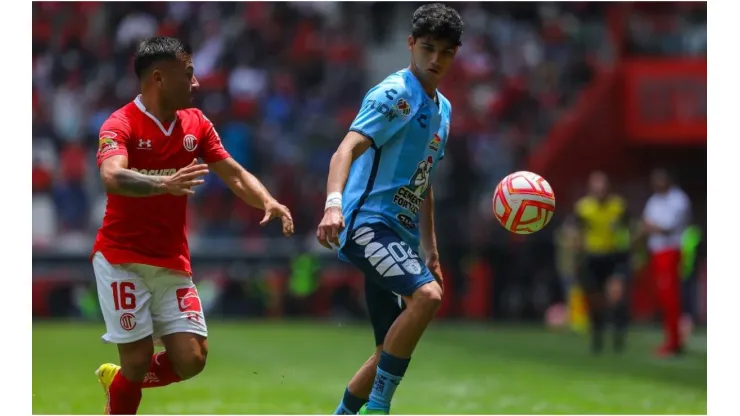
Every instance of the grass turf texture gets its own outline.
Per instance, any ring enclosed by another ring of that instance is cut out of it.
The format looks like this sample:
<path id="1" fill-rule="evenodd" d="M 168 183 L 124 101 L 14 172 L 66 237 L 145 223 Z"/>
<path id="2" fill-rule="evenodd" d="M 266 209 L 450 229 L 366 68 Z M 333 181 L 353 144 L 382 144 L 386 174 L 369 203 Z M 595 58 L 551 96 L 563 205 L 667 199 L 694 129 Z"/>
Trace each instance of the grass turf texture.
<path id="1" fill-rule="evenodd" d="M 660 340 L 660 332 L 637 329 L 631 333 L 627 350 L 621 357 L 606 350 L 604 355 L 597 357 L 588 355 L 586 337 L 565 333 L 552 333 L 540 328 L 453 324 L 440 324 L 431 327 L 415 353 L 408 372 L 395 395 L 392 411 L 397 414 L 582 414 L 586 413 L 671 414 L 706 414 L 707 393 L 706 370 L 706 337 L 695 338 L 688 354 L 679 359 L 660 360 L 651 357 L 652 350 Z M 308 322 L 283 323 L 267 322 L 223 323 L 211 322 L 210 326 L 208 367 L 197 378 L 178 384 L 145 390 L 139 414 L 331 414 L 335 408 L 349 379 L 373 351 L 373 337 L 369 326 Z M 32 410 L 34 414 L 103 414 L 104 395 L 93 372 L 102 362 L 118 362 L 115 346 L 102 344 L 99 338 L 105 328 L 99 324 L 35 322 L 33 326 Z"/>

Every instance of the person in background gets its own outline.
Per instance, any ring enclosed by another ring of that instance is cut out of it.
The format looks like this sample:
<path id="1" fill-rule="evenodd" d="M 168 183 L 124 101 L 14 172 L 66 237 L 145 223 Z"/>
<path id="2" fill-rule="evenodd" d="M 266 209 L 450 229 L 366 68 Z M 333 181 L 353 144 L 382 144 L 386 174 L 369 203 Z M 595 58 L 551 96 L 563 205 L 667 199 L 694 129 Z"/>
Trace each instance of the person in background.
<path id="1" fill-rule="evenodd" d="M 592 353 L 600 353 L 603 348 L 603 335 L 607 321 L 611 320 L 614 325 L 613 349 L 620 353 L 624 348 L 626 331 L 628 320 L 628 310 L 625 293 L 626 281 L 629 270 L 629 261 L 628 213 L 626 203 L 622 197 L 610 192 L 608 177 L 604 172 L 596 171 L 589 176 L 588 193 L 575 204 L 575 214 L 581 234 L 583 262 L 579 280 L 586 294 L 590 318 L 591 346 Z"/>
<path id="2" fill-rule="evenodd" d="M 681 281 L 680 272 L 682 241 L 683 234 L 689 224 L 691 215 L 691 207 L 689 198 L 673 181 L 665 169 L 655 169 L 651 175 L 652 196 L 648 200 L 643 213 L 642 230 L 643 236 L 647 237 L 647 244 L 650 255 L 650 273 L 656 284 L 660 307 L 662 311 L 665 339 L 656 352 L 658 356 L 665 357 L 678 355 L 683 352 L 683 342 L 680 335 L 679 326 L 681 311 Z"/>
<path id="3" fill-rule="evenodd" d="M 693 331 L 694 323 L 698 320 L 697 301 L 697 284 L 700 266 L 702 260 L 706 254 L 706 248 L 702 228 L 695 224 L 691 224 L 682 234 L 681 258 L 680 273 L 682 281 L 681 285 L 682 303 L 682 315 L 680 323 L 680 331 L 682 339 L 686 340 L 690 336 Z"/>
<path id="4" fill-rule="evenodd" d="M 557 230 L 555 234 L 556 266 L 565 299 L 567 303 L 568 323 L 572 331 L 576 333 L 585 333 L 588 329 L 588 320 L 585 296 L 583 289 L 577 280 L 579 259 L 579 252 L 581 245 L 581 237 L 579 227 L 574 217 L 569 216 Z"/>

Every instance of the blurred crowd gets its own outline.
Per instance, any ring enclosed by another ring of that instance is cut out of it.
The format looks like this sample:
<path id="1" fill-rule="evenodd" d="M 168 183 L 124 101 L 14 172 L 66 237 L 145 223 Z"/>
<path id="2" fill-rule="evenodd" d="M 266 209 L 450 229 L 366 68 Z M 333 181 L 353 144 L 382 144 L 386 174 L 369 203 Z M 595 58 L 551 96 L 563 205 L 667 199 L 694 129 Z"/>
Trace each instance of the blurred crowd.
<path id="1" fill-rule="evenodd" d="M 410 15 L 416 3 L 281 2 L 208 3 L 194 2 L 96 2 L 76 3 L 33 3 L 33 236 L 35 247 L 58 243 L 60 238 L 93 236 L 102 219 L 106 199 L 96 172 L 95 155 L 99 127 L 112 112 L 135 97 L 139 90 L 131 59 L 137 40 L 157 34 L 179 37 L 193 45 L 195 70 L 202 86 L 195 102 L 215 124 L 227 149 L 236 160 L 261 178 L 274 195 L 293 210 L 298 234 L 312 234 L 322 213 L 326 175 L 332 154 L 355 115 L 365 91 L 386 74 L 372 74 L 369 69 L 374 51 L 390 42 L 390 16 Z M 476 244 L 476 227 L 466 227 L 467 234 L 460 232 L 459 217 L 475 223 L 482 217 L 481 195 L 488 195 L 500 178 L 522 166 L 528 153 L 548 132 L 599 70 L 609 67 L 615 55 L 608 35 L 604 3 L 455 3 L 467 25 L 461 49 L 452 72 L 440 88 L 454 105 L 452 137 L 434 189 L 446 214 L 440 225 L 465 244 Z M 646 54 L 706 53 L 706 20 L 683 17 L 682 8 L 657 13 L 650 8 L 636 10 L 628 22 L 628 49 Z M 280 232 L 278 228 L 259 228 L 261 214 L 235 199 L 223 184 L 211 176 L 191 202 L 191 233 L 203 237 L 246 237 Z M 407 66 L 408 55 L 398 53 L 397 69 Z"/>
<path id="2" fill-rule="evenodd" d="M 702 2 L 641 2 L 634 5 L 629 17 L 627 25 L 627 51 L 635 55 L 659 57 L 684 56 L 705 56 L 707 52 L 707 26 L 706 3 Z"/>
<path id="3" fill-rule="evenodd" d="M 105 203 L 94 161 L 98 131 L 105 118 L 138 94 L 138 83 L 132 70 L 132 55 L 138 40 L 155 34 L 180 37 L 194 47 L 194 63 L 201 87 L 195 102 L 217 126 L 225 146 L 236 160 L 265 180 L 269 188 L 287 205 L 312 207 L 318 174 L 328 164 L 329 148 L 342 136 L 336 125 L 343 125 L 363 88 L 363 59 L 361 38 L 355 33 L 361 14 L 351 5 L 335 3 L 85 3 L 36 3 L 33 7 L 33 135 L 34 241 L 51 243 L 58 236 L 93 233 L 100 223 Z M 191 205 L 193 230 L 208 235 L 236 236 L 254 232 L 258 214 L 231 199 L 223 185 L 211 178 Z M 298 224 L 307 224 L 297 209 Z"/>

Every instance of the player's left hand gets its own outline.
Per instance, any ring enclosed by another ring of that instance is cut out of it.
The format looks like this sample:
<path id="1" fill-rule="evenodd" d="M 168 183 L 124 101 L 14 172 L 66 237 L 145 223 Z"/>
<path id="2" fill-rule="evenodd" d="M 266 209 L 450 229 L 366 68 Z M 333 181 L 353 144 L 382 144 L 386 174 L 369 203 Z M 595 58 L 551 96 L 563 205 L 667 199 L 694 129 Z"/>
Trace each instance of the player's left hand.
<path id="1" fill-rule="evenodd" d="M 265 215 L 259 224 L 263 226 L 273 219 L 276 218 L 280 218 L 282 222 L 283 235 L 288 236 L 294 234 L 294 226 L 291 214 L 288 208 L 274 200 L 268 202 L 264 204 Z"/>
<path id="2" fill-rule="evenodd" d="M 443 278 L 439 257 L 439 253 L 431 253 L 426 256 L 426 265 L 429 269 L 437 282 L 442 288 L 444 291 Z"/>

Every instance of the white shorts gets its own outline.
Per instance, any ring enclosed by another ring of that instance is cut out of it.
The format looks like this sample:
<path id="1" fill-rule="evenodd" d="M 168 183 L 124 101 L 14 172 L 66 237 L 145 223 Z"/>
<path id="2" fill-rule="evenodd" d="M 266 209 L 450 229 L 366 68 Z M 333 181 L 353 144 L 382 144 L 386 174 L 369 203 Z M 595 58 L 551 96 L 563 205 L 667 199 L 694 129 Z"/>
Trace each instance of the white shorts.
<path id="1" fill-rule="evenodd" d="M 93 255 L 93 267 L 96 279 L 99 302 L 105 322 L 107 332 L 102 338 L 104 342 L 119 344 L 134 342 L 152 335 L 156 343 L 163 336 L 175 333 L 184 332 L 207 336 L 207 327 L 196 287 L 190 277 L 165 268 L 141 264 L 127 264 L 111 265 L 99 251 Z"/>

